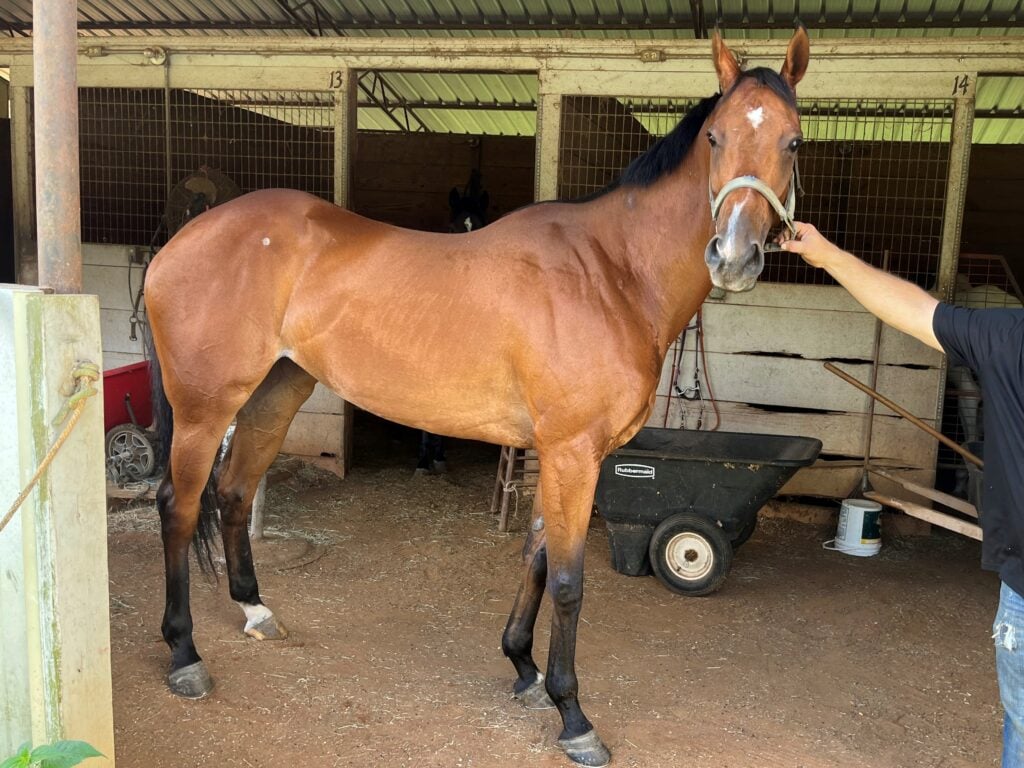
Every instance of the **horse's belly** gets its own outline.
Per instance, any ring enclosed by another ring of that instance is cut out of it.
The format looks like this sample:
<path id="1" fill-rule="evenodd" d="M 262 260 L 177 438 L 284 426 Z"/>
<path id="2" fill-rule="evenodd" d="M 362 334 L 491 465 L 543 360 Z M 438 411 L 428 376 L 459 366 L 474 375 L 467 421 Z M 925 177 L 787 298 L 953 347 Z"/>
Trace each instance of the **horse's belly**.
<path id="1" fill-rule="evenodd" d="M 423 354 L 405 354 L 399 349 L 372 348 L 363 341 L 339 339 L 328 354 L 312 355 L 300 351 L 292 356 L 297 363 L 342 398 L 360 408 L 391 421 L 438 434 L 505 445 L 525 446 L 532 444 L 532 425 L 526 408 L 518 397 L 510 376 L 497 361 L 470 360 L 457 354 L 425 361 Z"/>

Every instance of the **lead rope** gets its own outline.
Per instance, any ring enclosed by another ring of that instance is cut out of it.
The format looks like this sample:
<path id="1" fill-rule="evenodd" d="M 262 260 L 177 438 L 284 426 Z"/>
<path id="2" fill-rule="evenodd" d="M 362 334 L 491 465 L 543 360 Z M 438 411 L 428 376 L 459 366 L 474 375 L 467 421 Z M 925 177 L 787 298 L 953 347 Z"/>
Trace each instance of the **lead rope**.
<path id="1" fill-rule="evenodd" d="M 92 384 L 100 378 L 99 366 L 89 362 L 77 362 L 71 376 L 75 379 L 75 390 L 62 407 L 52 423 L 56 427 L 67 419 L 67 423 L 61 433 L 51 447 L 28 483 L 0 522 L 0 532 L 4 529 L 35 486 L 70 435 L 80 418 L 87 400 L 98 392 Z"/>

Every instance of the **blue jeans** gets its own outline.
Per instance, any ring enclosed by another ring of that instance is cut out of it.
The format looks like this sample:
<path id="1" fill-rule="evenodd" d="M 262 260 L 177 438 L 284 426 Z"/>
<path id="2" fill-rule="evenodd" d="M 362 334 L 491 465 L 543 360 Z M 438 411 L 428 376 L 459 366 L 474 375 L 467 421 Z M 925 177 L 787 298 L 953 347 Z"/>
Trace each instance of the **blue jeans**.
<path id="1" fill-rule="evenodd" d="M 1004 730 L 1002 768 L 1024 768 L 1024 597 L 1002 582 L 998 610 L 993 626 L 993 638 L 995 642 L 997 673 L 1001 699 L 1004 710 Z"/>

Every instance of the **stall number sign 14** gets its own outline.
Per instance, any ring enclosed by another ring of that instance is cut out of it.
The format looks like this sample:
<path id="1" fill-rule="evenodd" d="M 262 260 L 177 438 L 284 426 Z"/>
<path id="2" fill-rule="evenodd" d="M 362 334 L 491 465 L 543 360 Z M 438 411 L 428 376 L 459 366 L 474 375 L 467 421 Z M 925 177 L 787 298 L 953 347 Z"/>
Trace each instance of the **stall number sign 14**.
<path id="1" fill-rule="evenodd" d="M 651 466 L 632 463 L 627 464 L 619 464 L 615 465 L 615 474 L 618 476 L 641 479 L 655 479 L 655 468 Z"/>

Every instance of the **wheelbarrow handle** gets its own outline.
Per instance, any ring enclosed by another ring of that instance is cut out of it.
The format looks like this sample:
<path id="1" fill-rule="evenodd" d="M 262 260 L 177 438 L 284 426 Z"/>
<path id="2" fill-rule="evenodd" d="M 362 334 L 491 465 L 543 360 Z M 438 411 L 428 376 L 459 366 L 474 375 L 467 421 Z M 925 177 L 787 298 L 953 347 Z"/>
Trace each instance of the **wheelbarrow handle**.
<path id="1" fill-rule="evenodd" d="M 980 468 L 984 467 L 983 460 L 910 413 L 903 408 L 842 370 L 831 363 L 825 362 L 824 368 L 869 395 L 890 409 L 944 444 L 967 460 Z"/>

